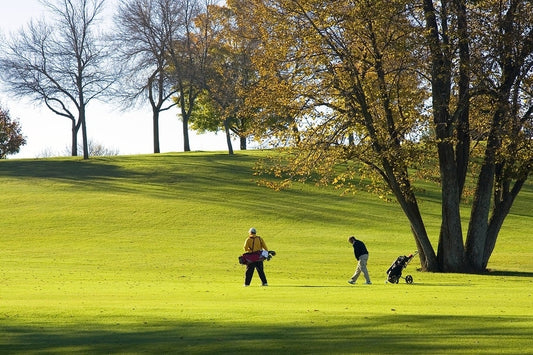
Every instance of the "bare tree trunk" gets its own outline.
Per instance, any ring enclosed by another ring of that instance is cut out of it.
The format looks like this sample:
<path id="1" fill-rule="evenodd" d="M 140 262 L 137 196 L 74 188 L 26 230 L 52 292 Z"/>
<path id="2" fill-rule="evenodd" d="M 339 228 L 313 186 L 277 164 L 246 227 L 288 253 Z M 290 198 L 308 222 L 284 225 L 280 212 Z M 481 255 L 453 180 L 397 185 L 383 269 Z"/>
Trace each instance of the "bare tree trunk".
<path id="1" fill-rule="evenodd" d="M 442 220 L 437 253 L 440 266 L 443 272 L 462 272 L 465 264 L 460 211 L 460 206 L 461 194 L 459 190 L 456 166 L 453 159 L 454 153 L 451 144 L 447 143 L 439 143 L 439 160 L 441 169 L 442 199 Z"/>
<path id="2" fill-rule="evenodd" d="M 78 146 L 77 139 L 77 132 L 78 132 L 76 123 L 74 119 L 71 119 L 71 144 L 71 155 L 73 156 L 77 156 L 77 150 Z"/>
<path id="3" fill-rule="evenodd" d="M 188 126 L 188 118 L 184 117 L 183 118 L 182 122 L 183 132 L 184 146 L 184 150 L 185 152 L 189 152 L 191 150 L 190 147 L 189 137 Z"/>
<path id="4" fill-rule="evenodd" d="M 437 259 L 427 233 L 418 205 L 416 198 L 412 190 L 405 167 L 402 174 L 395 170 L 390 162 L 385 159 L 383 160 L 384 172 L 384 177 L 409 221 L 419 253 L 422 269 L 426 271 L 440 271 Z M 402 169 L 397 166 L 396 169 Z"/>
<path id="5" fill-rule="evenodd" d="M 86 121 L 86 109 L 83 92 L 81 80 L 78 81 L 79 99 L 80 104 L 79 107 L 79 112 L 78 125 L 77 127 L 78 131 L 81 127 L 82 133 L 83 158 L 83 159 L 87 160 L 89 157 L 88 140 L 87 136 Z M 81 78 L 81 74 L 80 77 Z"/>
<path id="6" fill-rule="evenodd" d="M 481 269 L 483 272 L 486 268 L 490 257 L 495 247 L 497 238 L 504 221 L 510 210 L 516 197 L 517 196 L 526 180 L 526 178 L 517 181 L 514 185 L 511 191 L 506 191 L 500 203 L 496 202 L 492 216 L 489 223 L 481 264 Z"/>
<path id="7" fill-rule="evenodd" d="M 430 271 L 435 272 L 440 271 L 437 259 L 430 241 L 429 240 L 420 212 L 416 203 L 411 203 L 407 201 L 403 201 L 401 204 L 405 214 L 408 217 L 418 251 L 422 269 L 425 271 Z"/>
<path id="8" fill-rule="evenodd" d="M 486 160 L 482 167 L 480 172 L 472 206 L 469 228 L 465 245 L 467 257 L 471 266 L 476 270 L 481 271 L 483 268 L 483 258 L 485 251 L 485 247 L 488 229 L 488 218 L 490 210 L 491 198 L 491 194 L 494 183 L 494 164 Z M 486 159 L 492 154 L 486 153 Z"/>
<path id="9" fill-rule="evenodd" d="M 159 130 L 159 109 L 154 109 L 153 112 L 153 141 L 154 153 L 156 154 L 160 153 L 160 149 Z"/>
<path id="10" fill-rule="evenodd" d="M 228 148 L 228 151 L 229 155 L 233 155 L 234 153 L 232 145 L 230 131 L 228 119 L 225 119 L 224 122 L 224 126 L 225 130 L 226 140 Z"/>
<path id="11" fill-rule="evenodd" d="M 462 194 L 464 188 L 470 155 L 471 138 L 470 137 L 470 106 L 471 60 L 469 44 L 469 40 L 468 22 L 465 3 L 462 1 L 455 0 L 458 14 L 458 33 L 459 39 L 458 43 L 459 53 L 459 67 L 458 94 L 459 100 L 457 104 L 457 143 L 455 149 L 455 161 L 457 168 L 457 184 L 459 189 L 459 193 Z"/>

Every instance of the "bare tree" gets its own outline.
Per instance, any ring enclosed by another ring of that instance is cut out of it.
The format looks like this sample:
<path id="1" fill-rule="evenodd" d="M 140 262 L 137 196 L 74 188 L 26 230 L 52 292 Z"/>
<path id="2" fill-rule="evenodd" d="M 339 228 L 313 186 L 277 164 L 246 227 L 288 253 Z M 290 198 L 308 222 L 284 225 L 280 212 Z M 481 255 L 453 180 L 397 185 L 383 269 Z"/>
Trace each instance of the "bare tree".
<path id="1" fill-rule="evenodd" d="M 99 17 L 103 9 L 104 0 L 51 0 L 44 3 L 49 14 L 42 20 L 32 21 L 2 46 L 0 57 L 0 70 L 9 91 L 18 97 L 30 97 L 35 101 L 43 103 L 55 114 L 70 119 L 72 123 L 72 155 L 77 156 L 77 136 L 81 127 L 84 159 L 88 159 L 86 119 L 86 109 L 89 102 L 101 96 L 109 88 L 115 77 L 106 62 L 108 57 L 102 35 L 97 32 Z"/>
<path id="2" fill-rule="evenodd" d="M 159 113 L 175 106 L 179 106 L 183 132 L 184 151 L 190 151 L 188 128 L 196 100 L 204 85 L 203 79 L 207 50 L 207 31 L 196 25 L 195 20 L 208 6 L 210 0 L 203 4 L 198 0 L 133 0 L 120 6 L 116 19 L 116 33 L 113 37 L 117 47 L 118 62 L 125 65 L 124 75 L 118 88 L 117 96 L 123 99 L 126 105 L 141 101 L 147 94 L 152 110 L 154 153 L 159 153 Z M 172 102 L 168 101 L 172 96 Z"/>
<path id="3" fill-rule="evenodd" d="M 180 1 L 166 0 L 135 0 L 120 4 L 115 21 L 115 28 L 113 40 L 116 44 L 116 51 L 118 62 L 124 65 L 124 74 L 119 82 L 117 95 L 127 105 L 147 99 L 150 103 L 152 111 L 154 153 L 160 153 L 159 126 L 159 115 L 177 104 L 177 102 L 168 100 L 177 92 L 168 69 L 170 59 L 168 54 L 170 46 L 179 36 L 182 30 L 182 12 L 183 6 Z"/>
<path id="4" fill-rule="evenodd" d="M 200 15 L 209 19 L 209 6 L 217 1 L 215 0 L 207 0 L 203 3 L 199 0 L 181 0 L 183 7 L 182 18 L 183 24 L 181 36 L 172 42 L 169 52 L 171 63 L 171 69 L 175 87 L 177 91 L 177 96 L 175 99 L 179 106 L 183 127 L 184 151 L 190 151 L 190 145 L 188 133 L 189 120 L 191 119 L 197 98 L 205 87 L 204 78 L 206 69 L 208 48 L 210 44 L 210 34 L 207 27 L 209 21 L 199 22 L 200 26 L 196 22 Z"/>

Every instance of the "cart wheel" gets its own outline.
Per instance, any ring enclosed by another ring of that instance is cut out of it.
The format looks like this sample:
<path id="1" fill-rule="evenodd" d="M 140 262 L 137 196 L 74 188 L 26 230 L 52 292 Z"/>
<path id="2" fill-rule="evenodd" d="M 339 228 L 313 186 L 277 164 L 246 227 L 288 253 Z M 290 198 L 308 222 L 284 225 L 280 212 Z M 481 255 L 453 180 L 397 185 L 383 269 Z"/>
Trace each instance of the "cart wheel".
<path id="1" fill-rule="evenodd" d="M 411 275 L 407 275 L 405 278 L 407 284 L 412 284 L 413 282 L 413 277 Z"/>

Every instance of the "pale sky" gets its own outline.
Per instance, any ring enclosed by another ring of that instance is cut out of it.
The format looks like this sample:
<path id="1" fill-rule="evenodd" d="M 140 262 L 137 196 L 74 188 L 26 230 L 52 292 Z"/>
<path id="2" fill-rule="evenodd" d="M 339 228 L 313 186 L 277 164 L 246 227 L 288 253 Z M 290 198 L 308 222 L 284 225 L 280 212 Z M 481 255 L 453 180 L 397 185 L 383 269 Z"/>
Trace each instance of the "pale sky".
<path id="1" fill-rule="evenodd" d="M 133 111 L 120 112 L 117 104 L 107 104 L 92 100 L 88 107 L 87 118 L 88 138 L 95 143 L 101 144 L 108 149 L 118 150 L 120 155 L 131 154 L 148 154 L 153 153 L 151 110 L 147 101 L 145 109 Z M 37 105 L 26 100 L 13 99 L 3 91 L 3 85 L 0 80 L 0 104 L 9 110 L 12 119 L 18 119 L 22 127 L 22 131 L 28 143 L 20 149 L 20 153 L 8 156 L 8 158 L 31 158 L 43 155 L 48 150 L 56 155 L 64 155 L 65 151 L 70 148 L 71 134 L 71 120 L 55 115 L 42 104 Z M 39 19 L 43 6 L 39 0 L 0 0 L 0 33 L 5 36 L 27 24 L 31 18 Z M 178 108 L 174 108 L 161 114 L 160 123 L 160 144 L 161 152 L 178 152 L 183 151 L 183 145 L 182 122 L 177 118 Z M 198 135 L 189 129 L 190 146 L 192 151 L 202 150 L 207 151 L 227 151 L 227 146 L 223 132 Z M 117 0 L 106 0 L 109 13 L 112 14 L 114 6 Z M 239 150 L 238 141 L 233 140 L 233 150 Z M 81 133 L 78 138 L 81 143 Z"/>

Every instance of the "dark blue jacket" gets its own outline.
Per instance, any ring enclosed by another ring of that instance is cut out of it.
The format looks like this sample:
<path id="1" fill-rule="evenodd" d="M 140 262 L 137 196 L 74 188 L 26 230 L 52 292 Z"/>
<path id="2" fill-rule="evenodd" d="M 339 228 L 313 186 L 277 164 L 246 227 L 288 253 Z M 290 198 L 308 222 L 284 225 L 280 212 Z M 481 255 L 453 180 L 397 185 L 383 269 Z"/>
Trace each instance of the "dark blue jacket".
<path id="1" fill-rule="evenodd" d="M 366 254 L 368 254 L 368 251 L 365 245 L 362 241 L 356 239 L 353 243 L 354 253 L 356 259 L 359 260 L 360 256 Z"/>

